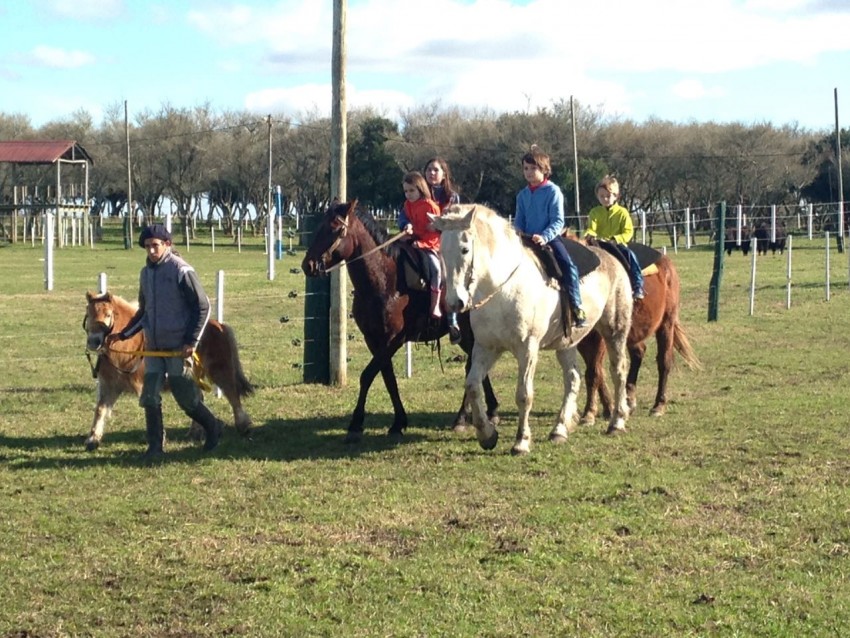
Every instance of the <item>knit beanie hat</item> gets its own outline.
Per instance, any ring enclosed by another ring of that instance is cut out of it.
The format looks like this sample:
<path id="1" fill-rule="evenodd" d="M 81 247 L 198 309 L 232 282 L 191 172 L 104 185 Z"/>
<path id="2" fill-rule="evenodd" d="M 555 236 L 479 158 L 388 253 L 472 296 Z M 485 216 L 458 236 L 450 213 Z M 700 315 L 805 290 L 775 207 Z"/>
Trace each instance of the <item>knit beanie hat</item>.
<path id="1" fill-rule="evenodd" d="M 158 239 L 170 242 L 172 239 L 171 235 L 163 224 L 152 224 L 143 228 L 139 236 L 139 244 L 143 249 L 145 246 L 145 241 L 149 239 Z"/>

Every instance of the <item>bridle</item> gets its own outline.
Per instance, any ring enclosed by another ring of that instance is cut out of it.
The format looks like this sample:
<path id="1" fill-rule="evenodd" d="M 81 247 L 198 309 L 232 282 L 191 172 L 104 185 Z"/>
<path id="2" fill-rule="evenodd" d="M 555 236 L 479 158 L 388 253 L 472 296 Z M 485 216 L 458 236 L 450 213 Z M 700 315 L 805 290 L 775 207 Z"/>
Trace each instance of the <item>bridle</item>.
<path id="1" fill-rule="evenodd" d="M 332 259 L 332 256 L 348 233 L 349 227 L 347 219 L 342 216 L 338 215 L 334 218 L 339 221 L 339 225 L 342 229 L 336 233 L 336 237 L 332 243 L 320 256 L 320 263 L 323 265 Z M 330 272 L 329 268 L 326 272 Z"/>
<path id="2" fill-rule="evenodd" d="M 464 312 L 468 312 L 479 309 L 492 300 L 513 277 L 518 270 L 522 262 L 522 256 L 521 256 L 514 268 L 505 280 L 500 284 L 490 293 L 478 302 L 472 303 L 469 306 Z M 473 249 L 470 265 L 467 271 L 464 282 L 465 288 L 469 294 L 472 285 L 476 282 L 475 271 L 475 253 Z M 474 296 L 474 291 L 470 296 L 470 301 Z"/>

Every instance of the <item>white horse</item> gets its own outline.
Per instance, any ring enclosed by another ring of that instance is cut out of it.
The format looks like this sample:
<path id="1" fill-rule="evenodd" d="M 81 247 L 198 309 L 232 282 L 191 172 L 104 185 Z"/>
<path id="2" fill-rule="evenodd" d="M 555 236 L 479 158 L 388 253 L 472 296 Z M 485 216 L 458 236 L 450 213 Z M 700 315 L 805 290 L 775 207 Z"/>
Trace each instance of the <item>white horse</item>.
<path id="1" fill-rule="evenodd" d="M 597 248 L 589 247 L 599 257 L 600 265 L 581 279 L 580 289 L 583 307 L 588 317 L 587 327 L 572 329 L 569 337 L 565 336 L 560 295 L 545 273 L 542 265 L 505 218 L 480 204 L 449 207 L 442 217 L 433 217 L 433 224 L 442 233 L 441 250 L 446 266 L 447 306 L 454 311 L 469 311 L 475 341 L 465 388 L 473 407 L 473 418 L 479 444 L 485 449 L 495 448 L 499 433 L 487 417 L 483 399 L 482 381 L 503 352 L 510 351 L 518 361 L 518 377 L 516 395 L 519 423 L 512 454 L 528 454 L 531 446 L 529 419 L 533 398 L 533 381 L 540 349 L 554 349 L 563 372 L 564 394 L 560 411 L 549 439 L 557 443 L 565 442 L 577 413 L 577 395 L 581 380 L 576 365 L 576 345 L 590 330 L 599 329 L 608 347 L 611 373 L 615 386 L 615 403 L 607 433 L 624 431 L 628 413 L 626 382 L 629 360 L 626 344 L 633 308 L 631 288 L 626 271 L 611 255 Z"/>

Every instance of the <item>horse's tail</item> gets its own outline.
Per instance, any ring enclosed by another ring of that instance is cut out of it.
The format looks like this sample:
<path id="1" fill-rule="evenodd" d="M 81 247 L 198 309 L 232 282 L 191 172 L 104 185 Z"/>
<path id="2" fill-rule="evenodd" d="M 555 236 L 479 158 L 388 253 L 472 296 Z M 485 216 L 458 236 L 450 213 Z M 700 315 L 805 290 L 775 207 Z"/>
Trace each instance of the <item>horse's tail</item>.
<path id="1" fill-rule="evenodd" d="M 675 350 L 680 354 L 687 365 L 692 369 L 702 369 L 702 365 L 691 345 L 689 341 L 682 325 L 677 320 L 674 325 L 674 333 L 673 337 Z"/>
<path id="2" fill-rule="evenodd" d="M 222 324 L 222 328 L 227 341 L 228 346 L 232 354 L 232 362 L 239 396 L 243 397 L 251 395 L 254 391 L 254 387 L 247 378 L 242 367 L 236 340 L 235 332 L 231 326 L 227 324 Z"/>

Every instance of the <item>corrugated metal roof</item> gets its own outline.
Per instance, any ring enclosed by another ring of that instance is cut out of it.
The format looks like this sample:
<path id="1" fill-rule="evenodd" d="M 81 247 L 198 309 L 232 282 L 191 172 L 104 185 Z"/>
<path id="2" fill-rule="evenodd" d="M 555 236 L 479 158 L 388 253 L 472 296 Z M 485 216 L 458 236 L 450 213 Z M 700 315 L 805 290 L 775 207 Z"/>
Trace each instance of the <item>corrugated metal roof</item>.
<path id="1" fill-rule="evenodd" d="M 28 164 L 51 164 L 60 159 L 71 160 L 86 160 L 93 165 L 93 160 L 81 145 L 72 140 L 56 140 L 52 141 L 0 141 L 0 162 L 4 162 Z"/>

